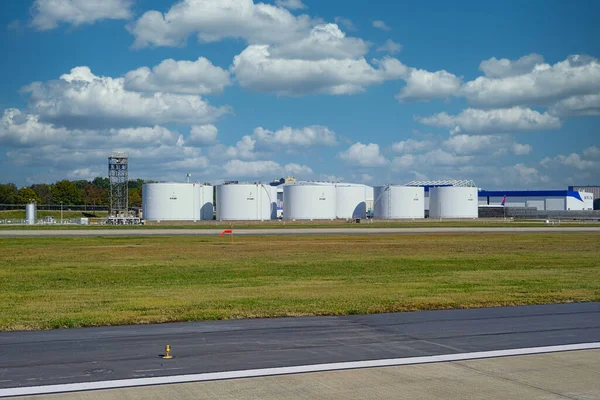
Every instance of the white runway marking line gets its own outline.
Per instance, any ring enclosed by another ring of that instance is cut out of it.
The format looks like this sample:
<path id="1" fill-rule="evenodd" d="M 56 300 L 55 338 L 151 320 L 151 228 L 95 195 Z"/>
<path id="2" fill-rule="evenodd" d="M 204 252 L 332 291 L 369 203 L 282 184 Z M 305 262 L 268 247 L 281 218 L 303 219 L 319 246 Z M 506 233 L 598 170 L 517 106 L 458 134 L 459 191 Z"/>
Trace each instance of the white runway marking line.
<path id="1" fill-rule="evenodd" d="M 587 343 L 489 351 L 429 356 L 388 359 L 308 365 L 302 366 L 270 368 L 184 375 L 128 379 L 53 385 L 0 389 L 0 397 L 6 397 L 73 392 L 94 390 L 124 388 L 168 384 L 188 383 L 221 380 L 271 376 L 304 373 L 366 368 L 396 366 L 481 359 L 486 358 L 527 355 L 579 350 L 600 349 L 600 342 Z"/>

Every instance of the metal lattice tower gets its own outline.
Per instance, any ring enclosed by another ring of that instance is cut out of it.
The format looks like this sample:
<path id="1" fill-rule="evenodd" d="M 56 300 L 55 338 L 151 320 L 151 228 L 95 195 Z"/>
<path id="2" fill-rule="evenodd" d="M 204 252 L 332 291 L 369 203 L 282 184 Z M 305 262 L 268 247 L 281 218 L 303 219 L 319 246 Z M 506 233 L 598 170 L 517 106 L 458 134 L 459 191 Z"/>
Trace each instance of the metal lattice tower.
<path id="1" fill-rule="evenodd" d="M 108 172 L 110 187 L 110 202 L 109 215 L 114 216 L 124 213 L 126 216 L 128 209 L 128 154 L 126 153 L 113 152 L 108 158 Z"/>
<path id="2" fill-rule="evenodd" d="M 405 184 L 405 186 L 414 186 L 418 187 L 425 186 L 447 186 L 468 187 L 477 187 L 473 180 L 432 180 L 428 181 L 424 180 L 416 180 Z"/>

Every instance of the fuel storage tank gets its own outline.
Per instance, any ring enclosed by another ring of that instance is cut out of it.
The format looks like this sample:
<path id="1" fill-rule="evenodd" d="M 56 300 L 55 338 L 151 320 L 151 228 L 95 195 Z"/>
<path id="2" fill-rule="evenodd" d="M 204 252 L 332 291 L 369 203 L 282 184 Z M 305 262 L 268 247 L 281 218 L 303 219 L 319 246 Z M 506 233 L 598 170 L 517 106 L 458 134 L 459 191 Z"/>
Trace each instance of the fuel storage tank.
<path id="1" fill-rule="evenodd" d="M 424 191 L 424 187 L 416 187 L 393 185 L 387 185 L 385 186 L 378 186 L 374 188 L 374 218 L 385 219 L 421 219 L 425 217 Z"/>
<path id="2" fill-rule="evenodd" d="M 448 186 L 446 187 L 431 187 L 429 190 L 429 218 L 478 218 L 478 189 L 474 187 L 460 187 Z"/>
<path id="3" fill-rule="evenodd" d="M 284 187 L 284 210 L 283 215 L 285 220 L 332 220 L 336 218 L 336 186 L 332 183 L 306 182 L 287 184 Z"/>
<path id="4" fill-rule="evenodd" d="M 210 220 L 213 218 L 213 187 L 209 185 L 204 185 L 196 183 L 149 183 L 142 186 L 142 207 L 144 219 L 150 221 L 187 221 Z"/>
<path id="5" fill-rule="evenodd" d="M 26 205 L 26 224 L 30 225 L 34 225 L 36 223 L 37 215 L 37 206 L 35 202 L 33 202 Z"/>
<path id="6" fill-rule="evenodd" d="M 226 184 L 217 186 L 216 191 L 217 211 L 216 220 L 236 220 L 240 221 L 257 220 L 268 220 L 277 218 L 277 188 L 269 185 L 261 184 Z"/>
<path id="7" fill-rule="evenodd" d="M 360 184 L 340 183 L 336 183 L 336 217 L 340 219 L 347 219 L 366 218 L 367 208 L 366 199 L 367 201 L 367 186 Z"/>
<path id="8" fill-rule="evenodd" d="M 370 186 L 366 186 L 366 200 L 367 212 L 368 216 L 373 216 L 374 198 L 375 200 L 374 193 L 374 187 Z"/>

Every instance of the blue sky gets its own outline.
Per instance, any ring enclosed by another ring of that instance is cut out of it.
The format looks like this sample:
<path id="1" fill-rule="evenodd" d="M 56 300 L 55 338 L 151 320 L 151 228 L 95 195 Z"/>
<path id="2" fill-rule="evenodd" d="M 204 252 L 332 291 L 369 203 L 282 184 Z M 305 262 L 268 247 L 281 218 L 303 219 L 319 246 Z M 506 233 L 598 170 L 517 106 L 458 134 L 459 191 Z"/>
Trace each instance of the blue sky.
<path id="1" fill-rule="evenodd" d="M 266 181 L 286 175 L 313 180 L 340 180 L 372 184 L 403 183 L 416 179 L 473 179 L 481 188 L 561 188 L 570 184 L 597 184 L 600 155 L 598 128 L 600 112 L 600 25 L 600 3 L 593 1 L 416 2 L 280 0 L 262 3 L 245 0 L 10 0 L 0 2 L 0 50 L 4 56 L 0 68 L 0 182 L 16 182 L 19 186 L 62 179 L 87 179 L 106 175 L 106 158 L 111 151 L 129 152 L 131 177 L 183 182 L 188 171 L 196 181 Z"/>

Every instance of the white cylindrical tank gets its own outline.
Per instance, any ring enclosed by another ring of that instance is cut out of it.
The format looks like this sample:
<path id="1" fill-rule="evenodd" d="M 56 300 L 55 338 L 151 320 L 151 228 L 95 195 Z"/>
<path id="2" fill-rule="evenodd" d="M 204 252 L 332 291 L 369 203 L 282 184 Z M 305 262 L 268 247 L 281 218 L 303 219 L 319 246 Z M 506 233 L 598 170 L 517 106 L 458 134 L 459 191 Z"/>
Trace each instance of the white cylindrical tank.
<path id="1" fill-rule="evenodd" d="M 374 218 L 387 219 L 421 219 L 425 217 L 424 198 L 424 187 L 399 186 L 395 185 L 388 185 L 386 186 L 379 186 L 374 188 Z"/>
<path id="2" fill-rule="evenodd" d="M 336 217 L 340 219 L 345 219 L 366 218 L 367 206 L 366 207 L 367 191 L 367 186 L 360 184 L 336 183 Z"/>
<path id="3" fill-rule="evenodd" d="M 142 206 L 144 219 L 150 221 L 195 221 L 205 219 L 212 219 L 213 191 L 212 186 L 195 183 L 149 183 L 142 186 Z"/>
<path id="4" fill-rule="evenodd" d="M 213 220 L 214 216 L 214 187 L 210 185 L 200 185 L 200 220 Z"/>
<path id="5" fill-rule="evenodd" d="M 30 203 L 26 205 L 26 224 L 31 225 L 35 224 L 36 222 L 37 207 L 36 203 Z"/>
<path id="6" fill-rule="evenodd" d="M 276 219 L 277 215 L 277 188 L 272 186 L 263 184 L 227 184 L 218 186 L 216 190 L 217 213 L 216 220 L 236 220 L 240 221 L 255 220 L 265 220 Z"/>
<path id="7" fill-rule="evenodd" d="M 277 201 L 278 195 L 278 191 L 276 186 L 265 185 L 267 189 L 268 187 L 269 193 L 269 198 L 270 206 L 269 210 L 270 214 L 270 219 L 277 219 L 278 217 L 278 199 Z"/>
<path id="8" fill-rule="evenodd" d="M 308 182 L 304 183 L 289 184 L 284 186 L 284 219 L 289 220 L 332 220 L 336 218 L 336 188 L 334 184 L 330 183 L 316 183 Z"/>
<path id="9" fill-rule="evenodd" d="M 374 187 L 368 186 L 366 186 L 366 200 L 367 212 L 368 216 L 373 216 L 374 200 Z"/>
<path id="10" fill-rule="evenodd" d="M 429 197 L 430 201 L 429 210 L 429 218 L 478 218 L 478 189 L 474 187 L 459 187 L 449 186 L 447 187 L 431 187 L 429 190 Z"/>

